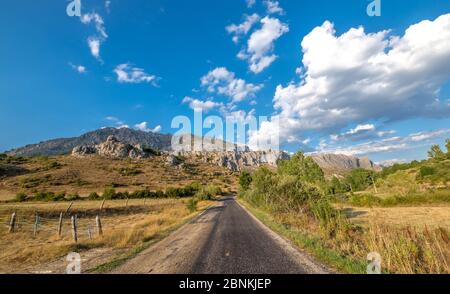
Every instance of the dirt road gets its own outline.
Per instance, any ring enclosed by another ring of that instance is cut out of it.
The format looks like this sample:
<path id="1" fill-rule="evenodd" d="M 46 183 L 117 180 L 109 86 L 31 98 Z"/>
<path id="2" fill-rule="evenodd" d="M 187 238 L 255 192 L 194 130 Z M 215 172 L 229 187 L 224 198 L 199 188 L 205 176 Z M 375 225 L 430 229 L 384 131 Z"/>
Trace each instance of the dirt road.
<path id="1" fill-rule="evenodd" d="M 327 273 L 326 269 L 319 265 L 306 255 L 295 248 L 288 242 L 271 231 L 250 214 L 231 197 L 226 197 L 215 206 L 206 211 L 195 220 L 181 228 L 165 239 L 146 250 L 133 259 L 116 269 L 114 273 L 130 274 L 134 273 L 149 274 L 285 274 Z"/>

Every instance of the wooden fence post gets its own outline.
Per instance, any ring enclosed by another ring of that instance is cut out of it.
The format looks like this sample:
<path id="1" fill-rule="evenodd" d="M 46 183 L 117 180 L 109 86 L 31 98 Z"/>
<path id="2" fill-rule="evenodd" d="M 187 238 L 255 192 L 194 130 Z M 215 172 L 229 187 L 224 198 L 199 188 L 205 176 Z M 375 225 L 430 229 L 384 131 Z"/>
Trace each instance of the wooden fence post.
<path id="1" fill-rule="evenodd" d="M 71 202 L 65 213 L 66 214 L 68 214 L 70 210 L 74 203 L 75 202 Z"/>
<path id="2" fill-rule="evenodd" d="M 92 240 L 91 226 L 89 224 L 87 227 L 87 231 L 89 239 L 90 240 Z"/>
<path id="3" fill-rule="evenodd" d="M 58 226 L 58 236 L 61 236 L 62 235 L 62 231 L 63 217 L 63 212 L 60 213 L 60 214 Z"/>
<path id="4" fill-rule="evenodd" d="M 102 202 L 101 206 L 100 207 L 100 211 L 102 211 L 106 200 L 105 198 Z"/>
<path id="5" fill-rule="evenodd" d="M 126 203 L 126 208 L 128 208 L 129 198 L 127 198 Z"/>
<path id="6" fill-rule="evenodd" d="M 104 235 L 103 234 L 102 226 L 100 217 L 99 216 L 98 214 L 96 217 L 96 224 L 99 237 L 100 236 Z"/>
<path id="7" fill-rule="evenodd" d="M 73 216 L 71 217 L 72 229 L 72 234 L 74 242 L 77 243 L 78 239 L 77 232 L 77 216 Z"/>
<path id="8" fill-rule="evenodd" d="M 38 232 L 38 228 L 40 220 L 39 216 L 36 212 L 35 219 L 34 229 L 33 231 L 33 235 L 35 238 Z"/>
<path id="9" fill-rule="evenodd" d="M 9 233 L 13 233 L 15 231 L 16 219 L 16 212 L 13 212 L 12 216 L 11 217 L 9 228 Z"/>

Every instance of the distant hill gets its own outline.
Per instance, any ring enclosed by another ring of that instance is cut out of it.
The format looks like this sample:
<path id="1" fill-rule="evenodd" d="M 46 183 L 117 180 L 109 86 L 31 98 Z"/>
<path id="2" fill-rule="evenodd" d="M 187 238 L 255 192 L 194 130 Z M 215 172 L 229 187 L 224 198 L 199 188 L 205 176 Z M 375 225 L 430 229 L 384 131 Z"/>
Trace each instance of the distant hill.
<path id="1" fill-rule="evenodd" d="M 105 128 L 87 133 L 79 137 L 57 139 L 46 141 L 36 144 L 29 145 L 7 152 L 8 155 L 13 156 L 23 156 L 27 157 L 32 156 L 52 156 L 70 154 L 75 146 L 86 145 L 96 145 L 105 142 L 109 136 L 113 136 L 122 141 L 134 145 L 139 144 L 147 148 L 151 148 L 164 151 L 166 150 L 170 150 L 172 136 L 170 135 L 139 131 L 126 128 L 119 129 L 113 128 Z"/>
<path id="2" fill-rule="evenodd" d="M 316 163 L 322 168 L 326 174 L 338 174 L 360 168 L 364 169 L 380 171 L 381 167 L 374 164 L 370 159 L 366 157 L 362 158 L 358 158 L 353 156 L 348 156 L 340 154 L 315 154 L 311 156 Z"/>

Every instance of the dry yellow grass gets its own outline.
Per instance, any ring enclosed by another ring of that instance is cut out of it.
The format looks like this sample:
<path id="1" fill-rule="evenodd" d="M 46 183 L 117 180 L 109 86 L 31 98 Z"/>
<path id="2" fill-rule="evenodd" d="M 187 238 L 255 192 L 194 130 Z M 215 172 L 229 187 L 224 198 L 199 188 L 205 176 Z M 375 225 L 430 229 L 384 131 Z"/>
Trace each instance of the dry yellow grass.
<path id="1" fill-rule="evenodd" d="M 384 224 L 396 227 L 402 227 L 433 228 L 441 227 L 450 230 L 450 206 L 443 205 L 441 206 L 436 206 L 430 207 L 426 206 L 416 207 L 403 207 L 381 208 L 372 208 L 346 207 L 342 208 L 346 213 L 350 220 L 356 223 L 366 225 L 372 220 L 383 221 Z"/>
<path id="2" fill-rule="evenodd" d="M 194 215 L 188 211 L 186 205 L 187 199 L 162 199 L 160 200 L 147 200 L 144 206 L 144 200 L 130 200 L 127 207 L 125 201 L 107 201 L 104 210 L 100 213 L 103 226 L 104 235 L 100 238 L 95 230 L 95 215 L 99 213 L 100 201 L 87 201 L 75 202 L 71 212 L 79 216 L 78 227 L 79 240 L 78 245 L 74 243 L 71 235 L 69 218 L 65 217 L 62 237 L 57 237 L 58 216 L 60 212 L 67 209 L 68 203 L 46 203 L 6 204 L 0 206 L 0 218 L 2 225 L 0 229 L 0 272 L 9 273 L 28 272 L 35 267 L 55 260 L 73 251 L 79 252 L 101 248 L 113 249 L 112 253 L 119 253 L 143 244 L 153 239 L 161 233 L 181 224 Z M 17 232 L 9 235 L 6 224 L 12 210 L 17 211 L 18 219 L 18 225 Z M 33 236 L 33 226 L 35 210 L 42 217 L 39 231 L 36 237 Z M 212 203 L 204 201 L 199 204 L 199 211 L 205 208 Z M 90 226 L 93 238 L 89 239 L 87 230 Z"/>

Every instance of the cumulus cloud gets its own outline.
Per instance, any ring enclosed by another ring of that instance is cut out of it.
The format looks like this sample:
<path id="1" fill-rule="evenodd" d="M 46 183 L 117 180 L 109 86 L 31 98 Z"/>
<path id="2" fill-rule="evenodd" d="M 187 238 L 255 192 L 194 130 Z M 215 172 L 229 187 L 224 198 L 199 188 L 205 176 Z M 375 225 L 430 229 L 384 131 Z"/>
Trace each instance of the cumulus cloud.
<path id="1" fill-rule="evenodd" d="M 202 111 L 203 112 L 208 112 L 213 109 L 216 108 L 221 107 L 224 105 L 221 103 L 210 101 L 201 101 L 201 100 L 186 96 L 183 100 L 184 105 L 185 104 L 189 104 L 189 107 L 193 110 L 198 112 Z"/>
<path id="2" fill-rule="evenodd" d="M 100 60 L 100 49 L 101 45 L 108 37 L 105 27 L 103 18 L 97 13 L 88 13 L 80 16 L 80 20 L 83 24 L 88 25 L 94 22 L 97 34 L 89 37 L 87 41 L 88 45 L 90 49 L 91 53 L 95 58 Z"/>
<path id="3" fill-rule="evenodd" d="M 448 81 L 450 74 L 450 14 L 445 14 L 433 21 L 426 20 L 409 27 L 402 36 L 390 36 L 390 31 L 382 31 L 374 33 L 366 33 L 363 27 L 352 28 L 338 37 L 332 23 L 327 21 L 321 26 L 314 29 L 304 38 L 301 44 L 303 52 L 303 78 L 299 84 L 292 83 L 286 86 L 279 85 L 274 96 L 274 105 L 279 117 L 284 123 L 279 135 L 284 139 L 305 131 L 335 132 L 349 125 L 363 124 L 371 120 L 381 120 L 385 122 L 421 117 L 449 117 L 450 106 L 439 99 L 440 88 Z"/>
<path id="4" fill-rule="evenodd" d="M 253 7 L 256 3 L 256 0 L 246 0 L 247 7 L 249 8 Z"/>
<path id="5" fill-rule="evenodd" d="M 266 5 L 267 13 L 270 14 L 278 14 L 282 15 L 285 13 L 283 9 L 281 8 L 279 3 L 278 1 L 266 0 L 264 2 L 265 7 Z"/>
<path id="6" fill-rule="evenodd" d="M 260 16 L 256 13 L 251 15 L 245 15 L 245 21 L 238 25 L 234 24 L 227 26 L 226 29 L 228 33 L 233 35 L 232 39 L 234 43 L 238 43 L 241 37 L 248 34 L 249 32 L 256 23 L 260 20 Z"/>
<path id="7" fill-rule="evenodd" d="M 208 92 L 213 93 L 217 93 L 229 97 L 233 103 L 241 102 L 247 98 L 254 98 L 256 93 L 262 89 L 264 85 L 256 85 L 249 83 L 242 79 L 236 78 L 235 73 L 229 71 L 224 67 L 220 67 L 211 71 L 206 75 L 201 78 L 201 85 L 207 88 Z"/>
<path id="8" fill-rule="evenodd" d="M 159 125 L 154 128 L 153 129 L 148 127 L 148 122 L 143 122 L 139 124 L 137 124 L 135 125 L 135 129 L 145 132 L 160 133 L 162 129 L 163 128 Z"/>
<path id="9" fill-rule="evenodd" d="M 81 74 L 83 74 L 87 72 L 87 70 L 85 66 L 81 65 L 76 65 L 72 63 L 69 63 L 70 67 L 74 70 Z"/>
<path id="10" fill-rule="evenodd" d="M 249 69 L 254 73 L 259 73 L 271 65 L 278 57 L 273 53 L 274 47 L 274 42 L 280 38 L 283 35 L 289 31 L 288 25 L 283 23 L 278 19 L 266 16 L 260 21 L 262 25 L 260 29 L 253 32 L 248 40 L 246 48 L 239 52 L 238 58 L 249 61 Z"/>
<path id="11" fill-rule="evenodd" d="M 117 81 L 120 83 L 131 83 L 135 84 L 144 83 L 152 83 L 154 86 L 157 79 L 158 78 L 154 75 L 147 74 L 144 69 L 135 67 L 128 63 L 124 63 L 126 64 L 121 64 L 117 66 L 114 70 L 117 76 Z"/>

